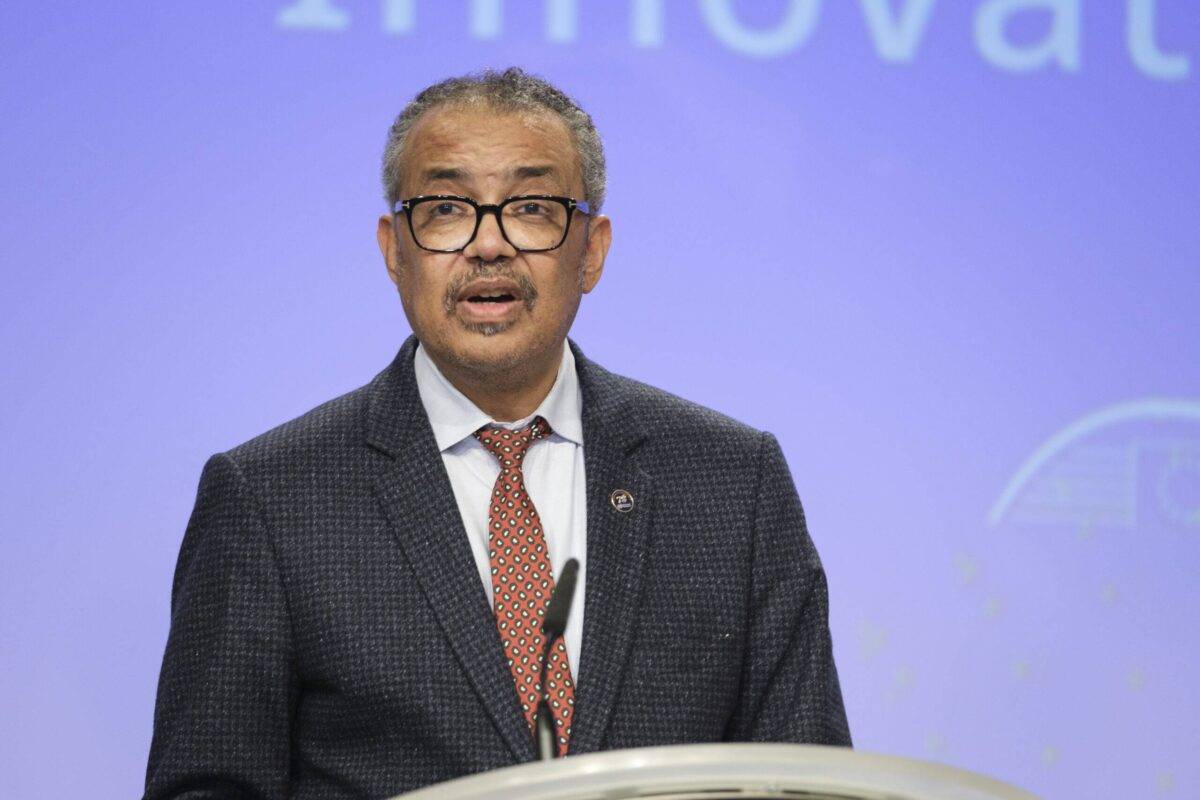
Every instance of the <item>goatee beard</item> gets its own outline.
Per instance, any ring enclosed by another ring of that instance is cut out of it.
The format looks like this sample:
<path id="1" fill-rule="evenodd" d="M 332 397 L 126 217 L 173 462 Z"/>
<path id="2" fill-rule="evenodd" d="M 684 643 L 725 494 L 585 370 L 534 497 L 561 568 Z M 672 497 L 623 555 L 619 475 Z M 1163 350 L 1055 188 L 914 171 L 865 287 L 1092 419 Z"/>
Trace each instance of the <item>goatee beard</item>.
<path id="1" fill-rule="evenodd" d="M 532 314 L 538 297 L 538 291 L 529 276 L 507 269 L 508 261 L 482 262 L 477 269 L 452 281 L 447 287 L 444 297 L 444 308 L 447 316 L 456 317 L 458 298 L 464 287 L 473 280 L 495 276 L 505 277 L 517 285 L 526 311 Z M 458 324 L 466 330 L 486 336 L 494 336 L 511 328 L 516 321 L 489 323 L 471 323 L 458 319 Z"/>

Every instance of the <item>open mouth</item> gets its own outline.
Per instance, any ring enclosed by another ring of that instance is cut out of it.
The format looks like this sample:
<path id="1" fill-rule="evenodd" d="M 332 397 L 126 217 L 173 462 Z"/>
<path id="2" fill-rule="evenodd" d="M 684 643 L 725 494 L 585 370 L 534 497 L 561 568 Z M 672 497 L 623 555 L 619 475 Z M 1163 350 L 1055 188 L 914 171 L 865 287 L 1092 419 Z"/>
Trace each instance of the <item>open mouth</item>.
<path id="1" fill-rule="evenodd" d="M 523 305 L 525 297 L 518 284 L 510 279 L 500 278 L 474 281 L 466 286 L 458 293 L 455 304 L 459 315 L 466 321 L 477 323 L 483 322 L 492 323 L 509 321 L 516 316 Z"/>
<path id="2" fill-rule="evenodd" d="M 467 302 L 474 303 L 503 303 L 512 302 L 517 299 L 514 294 L 506 292 L 495 292 L 484 294 L 475 294 L 471 295 L 466 298 Z"/>

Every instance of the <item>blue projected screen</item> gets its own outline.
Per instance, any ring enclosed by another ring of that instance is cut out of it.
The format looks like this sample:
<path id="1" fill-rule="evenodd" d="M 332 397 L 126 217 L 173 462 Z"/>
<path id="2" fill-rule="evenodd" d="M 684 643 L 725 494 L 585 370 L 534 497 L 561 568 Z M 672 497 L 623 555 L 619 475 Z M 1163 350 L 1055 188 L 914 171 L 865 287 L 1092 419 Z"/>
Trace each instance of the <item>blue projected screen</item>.
<path id="1" fill-rule="evenodd" d="M 388 363 L 409 330 L 375 244 L 381 148 L 392 118 L 421 87 L 452 74 L 517 64 L 558 84 L 593 114 L 606 146 L 614 243 L 601 284 L 585 299 L 571 336 L 597 362 L 775 433 L 783 445 L 829 578 L 835 652 L 856 747 L 974 769 L 1053 798 L 1198 797 L 1200 465 L 1200 21 L 1194 0 L 286 0 L 2 5 L 0 49 L 4 54 L 0 244 L 4 264 L 0 576 L 0 765 L 9 798 L 137 797 L 142 785 L 175 560 L 204 459 L 366 382 Z"/>

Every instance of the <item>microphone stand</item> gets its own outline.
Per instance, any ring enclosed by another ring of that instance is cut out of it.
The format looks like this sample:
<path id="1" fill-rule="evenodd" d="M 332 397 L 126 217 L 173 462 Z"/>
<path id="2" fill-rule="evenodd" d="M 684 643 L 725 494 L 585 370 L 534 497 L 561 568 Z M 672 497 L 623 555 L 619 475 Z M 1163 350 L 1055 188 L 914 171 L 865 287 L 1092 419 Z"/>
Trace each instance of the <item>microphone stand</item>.
<path id="1" fill-rule="evenodd" d="M 535 714 L 535 740 L 539 760 L 550 760 L 557 757 L 555 726 L 551 710 L 547 679 L 547 670 L 550 652 L 556 640 L 564 634 L 573 598 L 579 565 L 577 559 L 569 559 L 566 563 L 549 601 L 542 625 L 543 640 L 540 662 L 540 698 Z"/>

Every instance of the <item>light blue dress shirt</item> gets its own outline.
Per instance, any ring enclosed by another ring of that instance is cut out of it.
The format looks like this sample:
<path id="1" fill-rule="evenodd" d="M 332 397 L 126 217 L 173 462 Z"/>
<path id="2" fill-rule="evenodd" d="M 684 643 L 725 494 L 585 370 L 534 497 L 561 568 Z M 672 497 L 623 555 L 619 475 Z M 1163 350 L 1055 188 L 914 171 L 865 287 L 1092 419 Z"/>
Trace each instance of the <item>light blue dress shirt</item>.
<path id="1" fill-rule="evenodd" d="M 443 376 L 421 345 L 416 349 L 414 367 L 418 390 L 439 448 L 489 603 L 493 597 L 488 546 L 488 512 L 494 485 L 500 471 L 499 462 L 472 434 L 484 425 L 500 425 L 514 430 L 525 426 L 537 415 L 547 419 L 553 434 L 531 445 L 523 462 L 524 483 L 541 519 L 554 576 L 558 576 L 569 557 L 578 559 L 580 567 L 571 613 L 564 637 L 572 674 L 578 684 L 580 651 L 582 639 L 586 572 L 586 491 L 582 428 L 582 399 L 573 354 L 564 341 L 564 352 L 558 375 L 549 393 L 531 416 L 515 422 L 496 423 Z"/>

